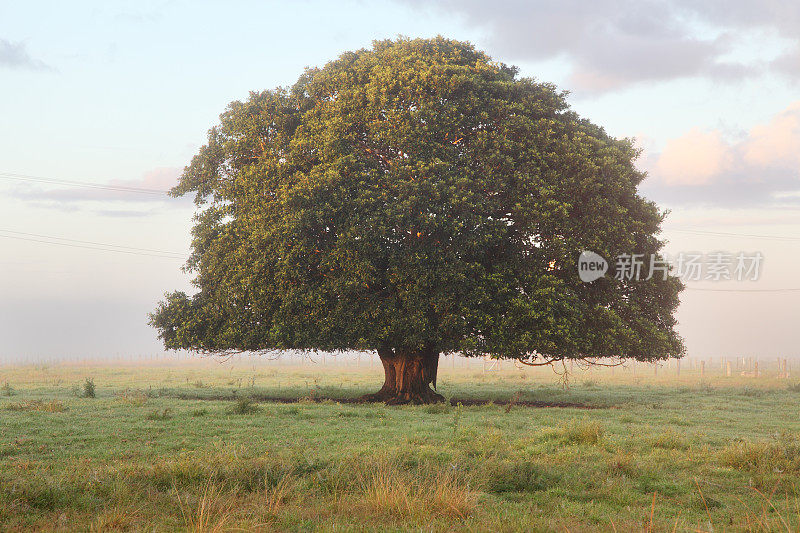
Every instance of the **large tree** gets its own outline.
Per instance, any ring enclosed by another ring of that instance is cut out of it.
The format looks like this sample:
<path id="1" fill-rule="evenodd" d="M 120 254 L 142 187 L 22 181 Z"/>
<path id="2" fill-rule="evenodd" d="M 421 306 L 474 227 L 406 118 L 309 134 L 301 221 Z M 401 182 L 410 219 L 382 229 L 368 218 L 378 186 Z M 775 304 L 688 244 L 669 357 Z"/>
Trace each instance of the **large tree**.
<path id="1" fill-rule="evenodd" d="M 283 349 L 322 350 L 377 350 L 385 370 L 385 384 L 371 399 L 397 403 L 434 401 L 438 358 L 445 353 L 515 359 L 529 363 L 608 357 L 653 361 L 683 353 L 673 316 L 682 284 L 672 276 L 630 281 L 607 276 L 588 284 L 580 281 L 576 264 L 582 250 L 591 250 L 609 259 L 622 254 L 658 254 L 663 243 L 657 238 L 664 213 L 636 193 L 644 174 L 633 165 L 639 153 L 630 140 L 612 138 L 600 127 L 576 115 L 553 85 L 518 76 L 517 69 L 497 62 L 467 43 L 438 38 L 374 42 L 372 48 L 349 52 L 321 68 L 308 69 L 292 87 L 251 93 L 247 100 L 230 104 L 171 194 L 194 193 L 198 208 L 193 231 L 193 252 L 185 268 L 195 276 L 196 294 L 170 293 L 150 318 L 167 348 L 216 353 Z"/>

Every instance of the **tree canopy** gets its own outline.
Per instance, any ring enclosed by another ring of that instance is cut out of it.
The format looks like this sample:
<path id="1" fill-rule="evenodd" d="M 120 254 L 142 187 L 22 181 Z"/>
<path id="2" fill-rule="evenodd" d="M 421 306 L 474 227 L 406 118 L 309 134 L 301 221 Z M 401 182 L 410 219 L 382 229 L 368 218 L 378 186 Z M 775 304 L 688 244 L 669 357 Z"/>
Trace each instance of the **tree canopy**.
<path id="1" fill-rule="evenodd" d="M 645 174 L 634 166 L 639 153 L 631 140 L 615 138 L 568 108 L 566 94 L 550 84 L 519 76 L 516 68 L 494 61 L 471 44 L 440 38 L 375 41 L 372 48 L 345 53 L 323 67 L 307 69 L 293 86 L 252 93 L 246 101 L 231 102 L 171 194 L 195 193 L 197 210 L 193 232 L 193 252 L 185 268 L 194 275 L 195 294 L 170 293 L 150 318 L 167 348 L 219 353 L 278 349 L 371 350 L 435 354 L 451 352 L 535 361 L 612 357 L 652 360 L 681 355 L 683 347 L 673 318 L 682 284 L 674 277 L 633 280 L 604 277 L 587 284 L 578 278 L 577 259 L 587 249 L 609 259 L 622 254 L 658 255 L 663 243 L 658 237 L 664 213 L 636 192 Z"/>

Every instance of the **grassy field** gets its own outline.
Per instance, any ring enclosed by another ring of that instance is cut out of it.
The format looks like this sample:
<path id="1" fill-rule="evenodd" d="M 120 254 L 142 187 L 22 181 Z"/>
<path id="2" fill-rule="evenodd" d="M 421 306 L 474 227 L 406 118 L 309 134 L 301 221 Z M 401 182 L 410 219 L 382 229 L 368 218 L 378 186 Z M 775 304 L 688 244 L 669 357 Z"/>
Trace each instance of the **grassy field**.
<path id="1" fill-rule="evenodd" d="M 800 387 L 765 370 L 760 377 L 728 377 L 708 369 L 703 378 L 686 363 L 679 377 L 673 369 L 609 369 L 575 372 L 566 388 L 548 368 L 519 370 L 510 365 L 494 372 L 442 362 L 439 391 L 463 405 L 385 407 L 347 403 L 347 399 L 378 389 L 382 377 L 374 366 L 281 365 L 234 360 L 224 364 L 214 362 L 0 367 L 0 530 L 299 531 L 597 531 L 800 531 Z M 86 378 L 93 380 L 95 397 L 86 397 Z M 561 407 L 529 407 L 514 402 L 537 402 Z M 505 404 L 471 405 L 473 400 L 496 400 Z M 291 398 L 299 401 L 277 403 L 267 398 Z"/>

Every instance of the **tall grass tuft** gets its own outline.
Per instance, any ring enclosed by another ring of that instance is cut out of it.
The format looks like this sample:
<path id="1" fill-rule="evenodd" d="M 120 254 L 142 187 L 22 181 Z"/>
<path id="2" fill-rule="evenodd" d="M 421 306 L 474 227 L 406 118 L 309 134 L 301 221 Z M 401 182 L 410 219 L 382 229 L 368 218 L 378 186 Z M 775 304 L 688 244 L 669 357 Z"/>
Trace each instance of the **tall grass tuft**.
<path id="1" fill-rule="evenodd" d="M 463 409 L 461 402 L 459 402 L 453 411 L 452 427 L 453 431 L 453 437 L 456 437 L 458 433 Z"/>
<path id="2" fill-rule="evenodd" d="M 397 465 L 390 462 L 384 462 L 373 467 L 363 474 L 355 505 L 360 507 L 369 514 L 418 522 L 427 520 L 432 516 L 462 519 L 470 515 L 477 505 L 478 497 L 476 492 L 470 489 L 469 485 L 462 480 L 457 479 L 455 474 L 445 470 L 439 470 L 428 476 L 403 470 Z"/>
<path id="3" fill-rule="evenodd" d="M 263 509 L 264 513 L 273 518 L 277 516 L 281 508 L 288 499 L 291 493 L 296 490 L 297 479 L 286 471 L 278 480 L 274 485 L 270 485 L 268 475 L 265 479 L 264 500 Z"/>
<path id="4" fill-rule="evenodd" d="M 82 397 L 87 398 L 96 398 L 96 390 L 94 382 L 92 378 L 86 378 L 83 386 L 83 390 Z"/>
<path id="5" fill-rule="evenodd" d="M 764 473 L 772 472 L 777 473 L 789 473 L 793 474 L 800 473 L 800 444 L 790 436 L 785 436 L 774 442 L 742 442 L 727 446 L 719 452 L 719 460 L 723 465 L 741 470 Z"/>
<path id="6" fill-rule="evenodd" d="M 683 450 L 689 447 L 683 437 L 672 429 L 668 429 L 655 437 L 652 441 L 652 444 L 655 448 Z"/>
<path id="7" fill-rule="evenodd" d="M 560 432 L 564 440 L 569 443 L 576 444 L 586 444 L 593 445 L 598 443 L 602 438 L 604 434 L 604 428 L 602 424 L 596 421 L 580 420 L 571 420 L 562 427 Z"/>
<path id="8" fill-rule="evenodd" d="M 129 530 L 134 529 L 134 525 L 139 518 L 141 508 L 126 508 L 117 504 L 112 507 L 106 509 L 96 517 L 94 521 L 89 527 L 89 532 L 105 532 L 115 530 Z"/>
<path id="9" fill-rule="evenodd" d="M 55 400 L 44 401 L 42 400 L 29 400 L 27 401 L 7 404 L 6 409 L 13 411 L 36 411 L 53 413 L 66 411 L 67 409 L 61 401 Z"/>
<path id="10" fill-rule="evenodd" d="M 214 482 L 213 476 L 207 481 L 202 493 L 198 498 L 196 504 L 192 505 L 187 497 L 183 499 L 175 486 L 174 491 L 177 497 L 184 525 L 186 531 L 198 533 L 213 533 L 224 531 L 226 522 L 230 519 L 233 502 L 230 498 L 223 498 L 222 492 Z"/>
<path id="11" fill-rule="evenodd" d="M 233 414 L 242 415 L 252 414 L 258 412 L 260 409 L 258 405 L 254 402 L 252 398 L 248 397 L 238 397 L 229 412 Z"/>
<path id="12" fill-rule="evenodd" d="M 505 460 L 488 464 L 486 469 L 486 488 L 491 492 L 495 493 L 518 492 L 532 492 L 546 489 L 557 482 L 557 478 L 532 461 L 528 460 Z"/>
<path id="13" fill-rule="evenodd" d="M 150 412 L 146 415 L 146 420 L 162 421 L 167 420 L 172 418 L 172 411 L 170 408 L 166 408 L 162 410 L 154 410 Z"/>

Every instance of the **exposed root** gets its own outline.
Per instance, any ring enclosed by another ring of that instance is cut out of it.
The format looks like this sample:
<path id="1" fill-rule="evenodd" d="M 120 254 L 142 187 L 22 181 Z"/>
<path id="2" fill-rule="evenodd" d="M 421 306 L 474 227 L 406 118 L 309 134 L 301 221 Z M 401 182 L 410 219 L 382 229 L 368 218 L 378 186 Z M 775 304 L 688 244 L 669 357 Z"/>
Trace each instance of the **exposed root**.
<path id="1" fill-rule="evenodd" d="M 445 397 L 430 389 L 426 393 L 425 391 L 418 393 L 401 393 L 385 401 L 387 405 L 400 405 L 411 404 L 416 405 L 445 402 Z"/>

